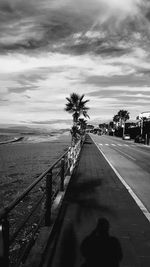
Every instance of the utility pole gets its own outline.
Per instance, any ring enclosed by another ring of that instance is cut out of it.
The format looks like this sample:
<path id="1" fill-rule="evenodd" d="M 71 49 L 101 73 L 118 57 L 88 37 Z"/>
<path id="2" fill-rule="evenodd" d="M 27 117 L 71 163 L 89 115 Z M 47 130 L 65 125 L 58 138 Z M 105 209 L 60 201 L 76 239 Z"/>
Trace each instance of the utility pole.
<path id="1" fill-rule="evenodd" d="M 143 117 L 142 117 L 140 122 L 141 130 L 141 137 L 143 133 Z"/>
<path id="2" fill-rule="evenodd" d="M 124 137 L 125 129 L 125 122 L 124 120 L 122 124 L 123 131 L 123 135 Z"/>

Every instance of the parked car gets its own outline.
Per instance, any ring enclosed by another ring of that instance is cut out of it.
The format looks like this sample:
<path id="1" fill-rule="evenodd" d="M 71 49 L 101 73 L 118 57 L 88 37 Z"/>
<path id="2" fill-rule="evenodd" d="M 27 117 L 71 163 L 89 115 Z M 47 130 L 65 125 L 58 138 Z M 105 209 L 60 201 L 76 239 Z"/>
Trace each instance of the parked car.
<path id="1" fill-rule="evenodd" d="M 124 139 L 122 140 L 130 140 L 131 139 L 129 134 L 124 134 L 122 138 Z"/>
<path id="2" fill-rule="evenodd" d="M 143 143 L 144 144 L 145 143 L 145 139 L 140 135 L 138 135 L 136 136 L 134 141 L 137 143 Z"/>

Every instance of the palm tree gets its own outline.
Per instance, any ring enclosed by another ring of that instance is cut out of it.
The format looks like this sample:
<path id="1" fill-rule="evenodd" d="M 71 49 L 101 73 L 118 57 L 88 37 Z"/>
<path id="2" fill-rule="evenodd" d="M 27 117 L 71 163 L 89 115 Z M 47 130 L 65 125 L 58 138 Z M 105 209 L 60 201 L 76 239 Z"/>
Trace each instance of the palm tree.
<path id="1" fill-rule="evenodd" d="M 85 133 L 86 128 L 87 124 L 85 119 L 83 118 L 79 118 L 79 122 L 78 123 L 80 127 L 80 131 L 82 135 Z"/>
<path id="2" fill-rule="evenodd" d="M 125 122 L 128 118 L 129 120 L 129 112 L 126 110 L 120 110 L 118 113 L 119 118 L 123 121 Z"/>
<path id="3" fill-rule="evenodd" d="M 121 126 L 123 126 L 123 136 L 124 134 L 125 128 L 125 124 L 126 120 L 128 120 L 130 118 L 129 113 L 127 110 L 120 110 L 117 115 L 118 115 L 121 122 Z"/>
<path id="4" fill-rule="evenodd" d="M 66 104 L 65 111 L 66 111 L 72 114 L 73 120 L 73 125 L 71 133 L 72 135 L 73 143 L 76 142 L 75 137 L 78 134 L 73 134 L 78 132 L 78 124 L 79 118 L 82 114 L 86 119 L 88 117 L 89 119 L 89 116 L 87 112 L 89 109 L 86 105 L 87 102 L 89 102 L 89 100 L 83 100 L 84 96 L 84 94 L 82 95 L 81 96 L 76 93 L 72 93 L 69 97 L 66 98 L 68 102 Z"/>
<path id="5" fill-rule="evenodd" d="M 119 119 L 119 115 L 117 113 L 115 116 L 114 114 L 113 120 L 115 123 L 115 128 L 119 127 L 118 126 Z"/>
<path id="6" fill-rule="evenodd" d="M 83 100 L 84 96 L 84 94 L 82 95 L 81 96 L 75 93 L 73 93 L 70 95 L 70 99 L 69 97 L 66 98 L 68 102 L 67 104 L 66 102 L 66 105 L 65 110 L 70 113 L 72 113 L 73 119 L 73 124 L 76 125 L 77 125 L 78 120 L 81 114 L 82 115 L 85 117 L 88 117 L 89 119 L 89 116 L 87 112 L 89 108 L 87 106 L 86 108 L 86 103 L 90 101 L 88 100 Z"/>

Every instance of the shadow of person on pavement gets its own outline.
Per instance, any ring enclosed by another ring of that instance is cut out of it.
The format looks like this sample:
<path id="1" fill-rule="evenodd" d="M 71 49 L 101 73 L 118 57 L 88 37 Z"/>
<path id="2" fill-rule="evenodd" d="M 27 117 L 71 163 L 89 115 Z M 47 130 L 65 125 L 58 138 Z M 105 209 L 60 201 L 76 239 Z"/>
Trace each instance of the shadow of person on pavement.
<path id="1" fill-rule="evenodd" d="M 84 263 L 80 266 L 83 267 L 119 267 L 119 262 L 122 260 L 123 256 L 121 246 L 119 241 L 116 237 L 112 236 L 109 235 L 109 223 L 107 219 L 105 218 L 99 218 L 98 222 L 96 227 L 91 234 L 84 239 L 81 245 L 81 252 L 84 258 Z"/>

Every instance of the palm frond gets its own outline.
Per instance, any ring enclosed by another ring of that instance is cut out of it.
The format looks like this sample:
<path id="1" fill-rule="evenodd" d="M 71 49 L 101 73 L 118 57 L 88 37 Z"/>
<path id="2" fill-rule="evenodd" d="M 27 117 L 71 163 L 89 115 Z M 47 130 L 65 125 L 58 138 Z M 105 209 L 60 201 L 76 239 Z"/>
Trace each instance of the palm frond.
<path id="1" fill-rule="evenodd" d="M 77 122 L 81 114 L 83 114 L 84 117 L 86 117 L 90 118 L 88 114 L 87 113 L 88 109 L 89 111 L 89 107 L 86 106 L 86 103 L 90 101 L 88 100 L 83 100 L 84 96 L 84 94 L 82 95 L 81 96 L 76 93 L 72 93 L 71 95 L 70 93 L 70 97 L 66 97 L 66 101 L 67 99 L 68 103 L 66 103 L 65 111 L 70 112 L 68 113 L 72 113 L 73 118 L 74 122 Z"/>
<path id="2" fill-rule="evenodd" d="M 87 111 L 83 111 L 83 116 L 86 117 L 90 118 L 88 114 L 87 115 Z"/>
<path id="3" fill-rule="evenodd" d="M 72 103 L 67 103 L 65 109 L 65 111 L 73 112 L 73 107 Z"/>
<path id="4" fill-rule="evenodd" d="M 84 106 L 83 109 L 83 110 L 87 110 L 85 111 L 89 110 L 89 107 Z"/>
<path id="5" fill-rule="evenodd" d="M 91 100 L 84 100 L 86 101 L 82 101 L 82 102 L 84 105 Z"/>
<path id="6" fill-rule="evenodd" d="M 71 102 L 71 99 L 68 97 L 65 98 L 69 101 L 67 102 Z"/>
<path id="7" fill-rule="evenodd" d="M 70 96 L 70 100 L 71 98 L 72 102 L 76 102 L 79 101 L 80 98 L 78 94 L 74 93 L 73 92 Z"/>
<path id="8" fill-rule="evenodd" d="M 83 95 L 85 94 L 81 95 L 80 100 L 81 102 L 82 100 L 83 99 L 85 95 Z"/>

